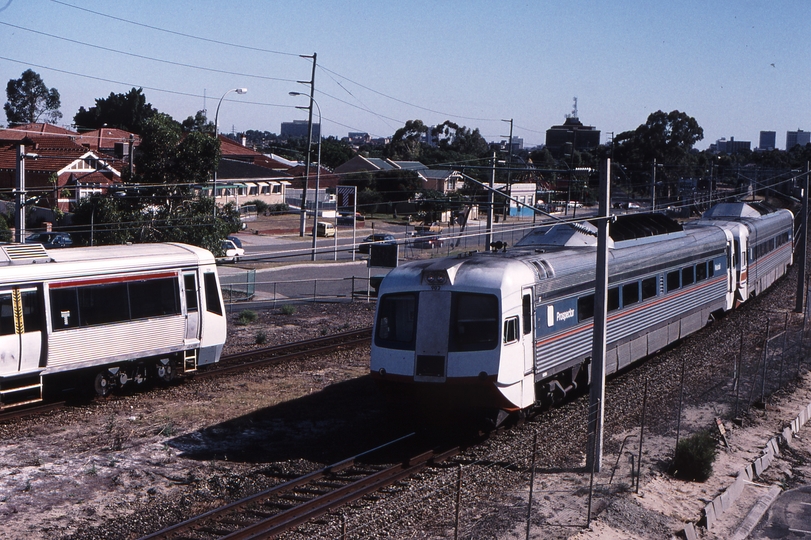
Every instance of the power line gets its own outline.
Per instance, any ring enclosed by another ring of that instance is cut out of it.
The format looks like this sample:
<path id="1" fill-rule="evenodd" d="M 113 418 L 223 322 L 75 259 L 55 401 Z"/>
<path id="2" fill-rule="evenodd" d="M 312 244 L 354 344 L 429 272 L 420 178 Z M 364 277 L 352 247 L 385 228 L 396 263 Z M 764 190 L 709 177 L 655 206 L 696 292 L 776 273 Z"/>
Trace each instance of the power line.
<path id="1" fill-rule="evenodd" d="M 4 60 L 22 65 L 29 66 L 74 76 L 125 86 L 133 87 L 171 94 L 189 97 L 200 98 L 207 97 L 201 94 L 197 94 L 147 86 L 94 76 L 37 64 L 30 62 L 26 62 L 2 56 L 0 56 L 0 60 Z M 296 108 L 292 105 L 283 105 L 271 103 L 241 100 L 224 100 L 229 102 L 265 106 L 286 108 L 291 109 Z"/>
<path id="2" fill-rule="evenodd" d="M 50 0 L 53 2 L 64 6 L 121 22 L 150 29 L 155 31 L 162 32 L 200 41 L 260 52 L 290 56 L 299 57 L 299 53 L 293 53 L 273 50 L 222 41 L 166 29 L 155 26 L 142 23 L 77 6 L 75 6 L 59 0 Z"/>
<path id="3" fill-rule="evenodd" d="M 28 28 L 0 21 L 0 25 L 2 25 L 32 33 L 80 45 L 105 51 L 151 61 L 182 67 L 224 74 L 241 76 L 267 80 L 287 82 L 298 82 L 294 79 L 289 79 L 237 72 L 212 68 L 168 60 L 151 57 L 102 46 L 88 43 Z"/>

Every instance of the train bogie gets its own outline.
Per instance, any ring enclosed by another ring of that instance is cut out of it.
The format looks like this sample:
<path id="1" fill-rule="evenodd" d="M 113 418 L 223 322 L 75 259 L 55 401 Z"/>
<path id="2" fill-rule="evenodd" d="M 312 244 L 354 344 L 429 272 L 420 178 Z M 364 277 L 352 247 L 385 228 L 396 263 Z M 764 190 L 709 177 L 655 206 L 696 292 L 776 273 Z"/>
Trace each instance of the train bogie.
<path id="1" fill-rule="evenodd" d="M 596 242 L 591 224 L 561 224 L 535 229 L 509 252 L 468 254 L 459 257 L 410 263 L 393 270 L 381 283 L 371 355 L 371 374 L 390 398 L 437 411 L 467 411 L 473 414 L 497 411 L 519 411 L 554 402 L 590 381 L 594 313 Z M 786 210 L 753 216 L 749 209 L 727 207 L 722 220 L 708 218 L 684 228 L 661 217 L 624 217 L 613 226 L 609 254 L 609 287 L 607 293 L 606 374 L 614 373 L 701 329 L 718 314 L 771 285 L 791 262 L 792 215 Z M 736 210 L 748 216 L 732 219 L 727 214 Z"/>

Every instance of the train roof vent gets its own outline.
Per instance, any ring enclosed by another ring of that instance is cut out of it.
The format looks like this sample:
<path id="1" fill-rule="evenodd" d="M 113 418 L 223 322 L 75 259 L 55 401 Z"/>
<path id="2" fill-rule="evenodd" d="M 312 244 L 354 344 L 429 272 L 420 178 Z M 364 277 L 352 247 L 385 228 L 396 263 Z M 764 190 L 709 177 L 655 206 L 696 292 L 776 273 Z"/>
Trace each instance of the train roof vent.
<path id="1" fill-rule="evenodd" d="M 2 252 L 6 259 L 5 263 L 25 263 L 48 262 L 52 260 L 45 249 L 41 244 L 9 244 L 1 246 Z"/>

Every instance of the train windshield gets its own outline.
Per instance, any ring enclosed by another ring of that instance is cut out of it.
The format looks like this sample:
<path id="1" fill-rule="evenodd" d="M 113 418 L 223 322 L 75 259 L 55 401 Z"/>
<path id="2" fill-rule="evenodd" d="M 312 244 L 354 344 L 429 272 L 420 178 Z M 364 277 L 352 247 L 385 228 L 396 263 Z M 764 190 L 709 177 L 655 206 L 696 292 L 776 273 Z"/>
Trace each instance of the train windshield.
<path id="1" fill-rule="evenodd" d="M 499 344 L 499 321 L 498 300 L 495 295 L 459 293 L 453 295 L 452 316 L 449 351 L 470 351 L 491 350 Z"/>
<path id="2" fill-rule="evenodd" d="M 378 314 L 375 337 L 377 344 L 392 348 L 413 348 L 415 335 L 416 321 L 417 297 L 415 293 L 406 293 L 404 294 L 392 294 L 383 296 L 379 301 Z"/>

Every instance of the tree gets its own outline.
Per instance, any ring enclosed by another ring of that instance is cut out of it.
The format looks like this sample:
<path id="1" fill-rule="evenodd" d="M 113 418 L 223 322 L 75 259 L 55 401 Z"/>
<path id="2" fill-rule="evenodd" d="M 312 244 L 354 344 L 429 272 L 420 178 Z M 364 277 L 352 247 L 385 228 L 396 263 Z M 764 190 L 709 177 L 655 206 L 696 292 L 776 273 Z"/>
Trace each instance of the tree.
<path id="1" fill-rule="evenodd" d="M 188 133 L 184 138 L 179 124 L 168 115 L 160 113 L 145 121 L 141 134 L 141 144 L 135 160 L 137 172 L 134 179 L 136 182 L 153 185 L 151 192 L 155 204 L 169 208 L 170 212 L 186 198 L 190 196 L 192 184 L 207 182 L 212 176 L 220 155 L 219 140 L 208 134 L 197 132 Z"/>
<path id="2" fill-rule="evenodd" d="M 62 118 L 62 114 L 59 110 L 61 104 L 59 91 L 55 88 L 48 89 L 39 74 L 29 69 L 22 73 L 21 78 L 9 80 L 6 91 L 8 101 L 4 106 L 9 125 L 14 125 L 38 122 L 43 117 L 47 123 L 55 123 Z"/>
<path id="3" fill-rule="evenodd" d="M 321 139 L 321 163 L 327 167 L 334 168 L 346 162 L 354 156 L 355 152 L 349 144 L 340 140 L 333 136 Z"/>
<path id="4" fill-rule="evenodd" d="M 391 141 L 387 148 L 387 156 L 394 160 L 414 161 L 420 158 L 422 147 L 421 141 L 424 135 L 428 133 L 429 128 L 420 120 L 410 120 L 405 123 L 404 127 L 397 130 L 393 136 Z"/>
<path id="5" fill-rule="evenodd" d="M 183 121 L 181 125 L 183 132 L 191 132 L 214 133 L 214 123 L 209 121 L 204 110 L 198 110 L 194 117 L 190 116 L 187 119 Z"/>
<path id="6" fill-rule="evenodd" d="M 97 129 L 106 126 L 120 129 L 140 134 L 146 121 L 159 113 L 152 105 L 146 102 L 146 98 L 141 88 L 132 88 L 127 94 L 115 94 L 111 92 L 108 98 L 100 98 L 95 100 L 96 105 L 86 109 L 82 106 L 72 120 L 81 129 Z"/>

